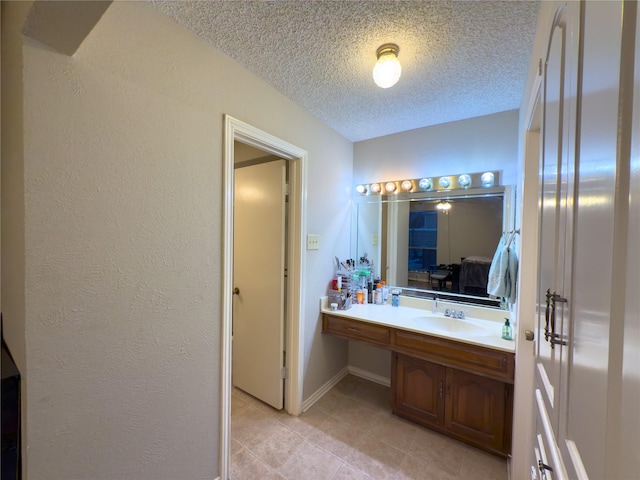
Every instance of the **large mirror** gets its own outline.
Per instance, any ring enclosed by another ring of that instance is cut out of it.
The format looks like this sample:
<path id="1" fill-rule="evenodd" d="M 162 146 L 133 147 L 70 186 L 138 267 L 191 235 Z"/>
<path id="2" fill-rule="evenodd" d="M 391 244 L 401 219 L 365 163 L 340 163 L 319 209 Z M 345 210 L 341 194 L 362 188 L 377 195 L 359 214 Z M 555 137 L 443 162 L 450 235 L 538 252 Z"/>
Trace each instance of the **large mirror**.
<path id="1" fill-rule="evenodd" d="M 492 187 L 387 195 L 370 195 L 356 198 L 354 206 L 352 245 L 352 257 L 357 260 L 365 258 L 374 265 L 374 273 L 391 286 L 402 287 L 404 295 L 433 297 L 436 293 L 441 299 L 499 307 L 500 302 L 487 296 L 487 278 L 492 259 L 502 234 L 511 230 L 513 225 L 512 204 L 512 189 L 508 187 Z"/>

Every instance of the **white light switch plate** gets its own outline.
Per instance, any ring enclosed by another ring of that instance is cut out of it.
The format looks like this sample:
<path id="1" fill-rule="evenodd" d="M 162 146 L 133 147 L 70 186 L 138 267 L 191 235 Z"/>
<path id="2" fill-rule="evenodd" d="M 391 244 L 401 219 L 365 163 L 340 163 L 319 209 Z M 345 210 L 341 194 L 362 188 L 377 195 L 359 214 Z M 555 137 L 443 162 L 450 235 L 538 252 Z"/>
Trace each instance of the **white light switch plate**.
<path id="1" fill-rule="evenodd" d="M 312 234 L 308 234 L 307 237 L 307 250 L 319 250 L 319 243 L 320 239 L 319 235 Z"/>

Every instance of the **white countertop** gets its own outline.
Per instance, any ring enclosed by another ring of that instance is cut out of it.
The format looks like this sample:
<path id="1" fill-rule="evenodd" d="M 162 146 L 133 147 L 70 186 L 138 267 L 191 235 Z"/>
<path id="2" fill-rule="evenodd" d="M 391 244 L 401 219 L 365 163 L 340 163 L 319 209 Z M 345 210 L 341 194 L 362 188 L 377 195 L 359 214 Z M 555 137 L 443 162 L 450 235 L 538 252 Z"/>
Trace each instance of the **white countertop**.
<path id="1" fill-rule="evenodd" d="M 439 305 L 436 314 L 432 313 L 430 301 L 423 304 L 430 308 L 417 308 L 413 306 L 405 306 L 393 307 L 389 304 L 382 305 L 366 304 L 362 305 L 356 304 L 347 310 L 331 310 L 327 304 L 327 297 L 322 297 L 321 302 L 321 312 L 337 316 L 401 329 L 430 335 L 509 352 L 515 352 L 515 341 L 503 340 L 501 336 L 504 320 L 499 320 L 477 317 L 486 315 L 474 308 L 461 305 Z M 470 314 L 464 319 L 457 319 L 445 317 L 443 313 L 444 308 L 461 308 Z M 508 316 L 507 312 L 496 311 L 499 314 L 490 316 Z"/>

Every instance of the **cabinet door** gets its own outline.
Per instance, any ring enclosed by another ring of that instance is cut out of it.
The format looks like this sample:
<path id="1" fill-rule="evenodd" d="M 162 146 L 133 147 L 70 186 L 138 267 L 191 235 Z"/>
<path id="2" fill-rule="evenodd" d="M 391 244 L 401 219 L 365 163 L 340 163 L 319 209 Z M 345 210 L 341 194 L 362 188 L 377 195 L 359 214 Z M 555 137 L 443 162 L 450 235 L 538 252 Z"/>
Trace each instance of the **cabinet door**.
<path id="1" fill-rule="evenodd" d="M 444 408 L 445 367 L 422 360 L 400 354 L 394 352 L 392 370 L 392 407 L 393 413 L 427 426 L 444 424 Z"/>
<path id="2" fill-rule="evenodd" d="M 446 369 L 446 403 L 445 426 L 458 436 L 480 445 L 503 452 L 509 446 L 505 439 L 505 420 L 508 416 L 506 410 L 507 403 L 506 399 L 508 392 L 507 385 L 501 382 L 454 369 Z"/>

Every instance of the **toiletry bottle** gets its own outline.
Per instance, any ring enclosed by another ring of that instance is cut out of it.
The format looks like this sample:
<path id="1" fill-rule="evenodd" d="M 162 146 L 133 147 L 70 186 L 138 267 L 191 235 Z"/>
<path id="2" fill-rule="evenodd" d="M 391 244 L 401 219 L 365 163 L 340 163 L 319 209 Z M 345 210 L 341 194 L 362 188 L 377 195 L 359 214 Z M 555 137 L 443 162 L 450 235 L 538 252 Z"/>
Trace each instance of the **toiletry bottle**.
<path id="1" fill-rule="evenodd" d="M 387 286 L 385 281 L 382 281 L 382 302 L 383 304 L 387 304 L 388 303 L 389 287 L 390 286 Z"/>
<path id="2" fill-rule="evenodd" d="M 392 291 L 391 289 L 392 301 L 392 307 L 399 307 L 399 300 L 400 290 L 398 289 L 393 289 Z"/>
<path id="3" fill-rule="evenodd" d="M 512 328 L 511 326 L 508 318 L 505 318 L 505 323 L 502 328 L 502 338 L 506 340 L 512 340 L 513 338 Z"/>
<path id="4" fill-rule="evenodd" d="M 364 298 L 365 300 L 365 290 L 361 287 L 360 287 L 357 292 L 357 304 L 363 304 L 365 303 Z"/>
<path id="5" fill-rule="evenodd" d="M 382 288 L 381 283 L 377 283 L 376 288 L 374 295 L 375 301 L 373 302 L 377 305 L 382 305 L 383 301 L 382 300 Z"/>

